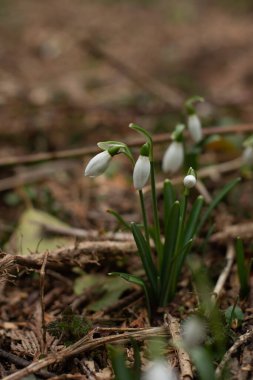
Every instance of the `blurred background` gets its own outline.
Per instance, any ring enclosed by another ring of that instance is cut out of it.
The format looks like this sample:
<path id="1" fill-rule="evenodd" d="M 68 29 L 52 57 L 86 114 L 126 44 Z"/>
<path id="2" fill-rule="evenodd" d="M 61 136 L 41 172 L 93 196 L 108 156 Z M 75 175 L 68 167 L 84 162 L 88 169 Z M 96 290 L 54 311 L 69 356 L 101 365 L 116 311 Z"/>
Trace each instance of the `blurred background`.
<path id="1" fill-rule="evenodd" d="M 190 95 L 203 95 L 207 101 L 200 111 L 207 120 L 216 124 L 241 120 L 245 122 L 253 120 L 252 96 L 253 92 L 253 3 L 249 0 L 234 1 L 222 0 L 217 1 L 161 0 L 46 0 L 42 1 L 26 0 L 0 0 L 0 71 L 1 155 L 69 148 L 91 144 L 97 141 L 98 134 L 105 139 L 114 132 L 117 136 L 128 133 L 127 124 L 133 120 L 152 126 L 155 131 L 166 130 L 178 120 L 181 103 Z M 7 141 L 12 143 L 11 147 L 4 145 Z"/>
<path id="2" fill-rule="evenodd" d="M 127 127 L 130 122 L 137 122 L 156 133 L 170 131 L 179 120 L 183 118 L 182 105 L 187 98 L 194 95 L 203 96 L 206 100 L 198 110 L 205 125 L 227 125 L 253 122 L 253 5 L 251 0 L 232 1 L 226 0 L 213 1 L 197 0 L 48 0 L 39 1 L 29 0 L 0 0 L 0 158 L 5 159 L 11 156 L 94 146 L 98 140 L 117 139 L 124 140 L 131 132 Z M 31 203 L 63 218 L 67 211 L 67 220 L 76 225 L 83 224 L 87 215 L 83 200 L 91 197 L 87 193 L 88 182 L 83 183 L 81 157 L 73 166 L 71 176 L 75 176 L 75 186 L 71 186 L 68 178 L 57 178 L 62 169 L 72 165 L 70 161 L 56 168 L 49 163 L 38 175 L 37 171 L 27 174 L 28 168 L 18 167 L 6 169 L 1 175 L 4 180 L 0 187 L 4 194 L 1 210 L 3 215 L 5 207 L 14 206 L 16 218 L 17 206 Z M 20 175 L 28 175 L 17 191 L 17 182 L 5 181 L 6 177 Z M 55 177 L 43 184 L 43 189 L 30 185 L 52 175 L 52 170 Z M 90 220 L 98 218 L 93 207 L 89 214 Z M 126 182 L 118 180 L 116 187 L 124 187 Z M 105 187 L 101 187 L 100 201 L 105 195 Z M 12 222 L 11 211 L 8 207 L 8 217 Z"/>

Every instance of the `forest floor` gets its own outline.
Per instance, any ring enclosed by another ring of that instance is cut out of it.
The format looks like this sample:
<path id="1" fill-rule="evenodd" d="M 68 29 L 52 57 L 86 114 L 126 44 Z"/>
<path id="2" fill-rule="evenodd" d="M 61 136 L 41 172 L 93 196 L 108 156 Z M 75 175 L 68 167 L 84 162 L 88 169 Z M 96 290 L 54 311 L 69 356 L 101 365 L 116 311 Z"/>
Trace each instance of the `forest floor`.
<path id="1" fill-rule="evenodd" d="M 253 175 L 251 170 L 241 166 L 242 142 L 253 130 L 253 73 L 252 69 L 253 47 L 252 9 L 227 9 L 225 0 L 223 5 L 201 3 L 156 1 L 71 1 L 45 0 L 41 2 L 26 0 L 19 2 L 3 0 L 0 6 L 0 167 L 0 306 L 0 377 L 11 379 L 33 378 L 74 379 L 111 379 L 113 375 L 106 347 L 106 343 L 128 341 L 133 336 L 141 342 L 143 367 L 147 364 L 146 337 L 153 335 L 172 335 L 164 326 L 164 314 L 168 313 L 181 322 L 196 309 L 198 302 L 189 269 L 184 268 L 177 294 L 167 309 L 160 309 L 150 324 L 142 291 L 118 278 L 108 278 L 107 273 L 113 271 L 140 272 L 141 266 L 132 237 L 120 229 L 117 222 L 106 210 L 114 209 L 129 221 L 140 221 L 140 213 L 137 196 L 132 184 L 132 168 L 123 157 L 114 161 L 107 174 L 95 179 L 84 178 L 83 171 L 90 157 L 98 152 L 97 141 L 118 140 L 134 145 L 143 140 L 127 127 L 130 122 L 137 122 L 155 135 L 155 152 L 159 185 L 166 178 L 159 168 L 162 156 L 170 140 L 169 135 L 176 123 L 184 119 L 183 104 L 190 95 L 202 95 L 206 101 L 197 108 L 207 136 L 219 131 L 221 138 L 206 145 L 201 160 L 201 170 L 208 169 L 200 178 L 202 187 L 192 191 L 191 202 L 200 192 L 208 203 L 221 187 L 237 176 L 243 178 L 215 211 L 212 218 L 215 228 L 203 255 L 200 249 L 208 230 L 206 225 L 194 245 L 195 254 L 203 258 L 213 289 L 232 256 L 227 278 L 219 292 L 218 303 L 222 313 L 238 299 L 239 285 L 234 254 L 234 241 L 239 234 L 244 243 L 247 260 L 252 256 Z M 236 346 L 230 361 L 231 379 L 250 380 L 253 372 L 252 341 L 244 334 L 253 334 L 253 285 L 251 277 L 251 288 L 247 299 L 237 301 L 244 314 L 242 322 L 233 324 L 227 349 L 246 336 L 241 345 Z M 169 347 L 166 354 L 172 366 L 180 368 L 180 358 L 175 349 Z M 60 320 L 68 325 L 77 321 L 78 329 L 54 330 Z M 181 175 L 172 177 L 180 191 Z M 151 212 L 151 200 L 147 192 L 146 199 L 149 216 Z M 128 344 L 128 361 L 134 360 Z M 158 203 L 161 210 L 162 196 L 159 192 Z"/>

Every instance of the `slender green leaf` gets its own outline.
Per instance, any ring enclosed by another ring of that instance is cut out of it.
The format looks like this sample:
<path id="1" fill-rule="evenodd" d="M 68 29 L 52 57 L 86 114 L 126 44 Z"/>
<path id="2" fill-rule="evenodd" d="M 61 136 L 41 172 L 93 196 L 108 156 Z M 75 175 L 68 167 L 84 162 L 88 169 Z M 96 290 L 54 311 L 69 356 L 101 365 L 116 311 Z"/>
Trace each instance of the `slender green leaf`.
<path id="1" fill-rule="evenodd" d="M 218 205 L 225 196 L 240 182 L 241 178 L 237 178 L 235 179 L 234 179 L 224 186 L 223 188 L 216 196 L 210 204 L 203 216 L 197 228 L 197 233 L 198 233 L 203 225 L 209 217 L 214 208 Z"/>
<path id="2" fill-rule="evenodd" d="M 186 223 L 183 236 L 184 244 L 194 237 L 196 231 L 198 226 L 200 213 L 202 209 L 204 202 L 203 196 L 199 196 L 195 201 L 192 207 L 191 212 Z"/>
<path id="3" fill-rule="evenodd" d="M 192 239 L 188 241 L 181 250 L 179 254 L 176 258 L 176 260 L 173 266 L 172 282 L 171 289 L 172 294 L 173 296 L 176 291 L 176 289 L 179 277 L 182 270 L 183 266 L 185 262 L 186 256 L 189 254 L 192 247 L 193 240 Z"/>
<path id="4" fill-rule="evenodd" d="M 131 228 L 129 223 L 124 220 L 124 218 L 115 211 L 111 209 L 108 209 L 107 212 L 112 215 L 117 219 L 119 223 L 123 225 L 127 230 L 131 231 Z"/>
<path id="5" fill-rule="evenodd" d="M 115 380 L 132 380 L 132 372 L 127 366 L 126 368 L 126 363 L 125 356 L 122 349 L 118 348 L 116 348 L 112 345 L 108 345 L 109 356 L 110 356 L 115 377 Z"/>
<path id="6" fill-rule="evenodd" d="M 152 300 L 153 295 L 149 294 L 148 288 L 145 282 L 145 281 L 138 277 L 137 276 L 126 273 L 118 272 L 110 272 L 112 273 L 108 273 L 108 275 L 113 276 L 118 276 L 125 280 L 129 282 L 137 285 L 143 288 L 147 304 L 148 311 L 150 316 L 151 316 L 151 307 L 150 305 Z"/>
<path id="7" fill-rule="evenodd" d="M 156 294 L 157 290 L 157 271 L 152 259 L 151 254 L 151 252 L 147 243 L 141 232 L 140 228 L 134 223 L 131 223 L 131 227 L 132 231 L 138 250 L 143 266 L 149 281 L 154 293 Z"/>
<path id="8" fill-rule="evenodd" d="M 175 191 L 173 186 L 171 182 L 167 178 L 164 182 L 163 197 L 164 195 L 164 228 L 166 229 L 167 222 L 170 220 L 169 217 L 170 210 L 176 199 L 175 198 Z"/>
<path id="9" fill-rule="evenodd" d="M 248 269 L 246 265 L 245 258 L 244 250 L 242 240 L 238 237 L 236 241 L 236 254 L 237 270 L 240 283 L 240 292 L 243 297 L 247 296 L 249 292 L 249 286 Z"/>
<path id="10" fill-rule="evenodd" d="M 180 213 L 180 206 L 178 201 L 176 201 L 171 208 L 168 218 L 168 222 L 166 226 L 165 235 L 165 240 L 163 252 L 163 257 L 161 271 L 161 283 L 163 288 L 164 279 L 167 278 L 171 270 L 171 265 L 173 257 L 175 250 L 177 239 L 179 229 Z"/>
<path id="11" fill-rule="evenodd" d="M 142 366 L 141 360 L 140 349 L 137 343 L 134 339 L 131 339 L 131 344 L 134 350 L 134 358 L 133 375 L 133 380 L 140 380 L 141 378 L 141 364 Z"/>
<path id="12" fill-rule="evenodd" d="M 201 347 L 196 347 L 198 348 L 191 349 L 191 357 L 196 368 L 200 379 L 203 380 L 215 380 L 216 378 L 214 369 L 212 361 L 212 359 L 206 349 Z"/>

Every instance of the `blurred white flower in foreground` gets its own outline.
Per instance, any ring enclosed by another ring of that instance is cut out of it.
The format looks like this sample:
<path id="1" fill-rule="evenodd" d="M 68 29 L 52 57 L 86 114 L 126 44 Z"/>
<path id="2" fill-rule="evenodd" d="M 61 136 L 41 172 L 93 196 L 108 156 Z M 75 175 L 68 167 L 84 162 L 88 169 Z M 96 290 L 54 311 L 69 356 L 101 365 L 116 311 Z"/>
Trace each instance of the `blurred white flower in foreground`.
<path id="1" fill-rule="evenodd" d="M 199 118 L 196 113 L 195 113 L 188 115 L 188 127 L 190 134 L 192 138 L 195 142 L 198 142 L 202 139 L 203 135 L 202 131 L 201 122 Z"/>
<path id="2" fill-rule="evenodd" d="M 145 186 L 148 180 L 150 173 L 150 161 L 148 156 L 140 155 L 137 161 L 136 162 L 133 173 L 133 181 L 135 189 L 140 190 Z"/>
<path id="3" fill-rule="evenodd" d="M 85 170 L 84 174 L 85 176 L 94 177 L 98 176 L 104 173 L 108 166 L 112 158 L 112 155 L 106 150 L 102 152 L 93 157 L 88 163 Z"/>
<path id="4" fill-rule="evenodd" d="M 162 163 L 162 168 L 164 172 L 169 172 L 173 173 L 177 171 L 182 166 L 184 158 L 184 151 L 182 142 L 174 141 L 173 141 L 167 149 L 164 155 Z"/>
<path id="5" fill-rule="evenodd" d="M 178 380 L 175 370 L 164 361 L 162 360 L 157 360 L 152 363 L 152 364 L 143 375 L 141 379 L 142 380 Z"/>
<path id="6" fill-rule="evenodd" d="M 198 317 L 194 315 L 188 318 L 183 322 L 182 327 L 182 336 L 184 344 L 189 348 L 193 348 L 200 345 L 205 341 L 206 337 L 206 327 L 203 321 Z"/>

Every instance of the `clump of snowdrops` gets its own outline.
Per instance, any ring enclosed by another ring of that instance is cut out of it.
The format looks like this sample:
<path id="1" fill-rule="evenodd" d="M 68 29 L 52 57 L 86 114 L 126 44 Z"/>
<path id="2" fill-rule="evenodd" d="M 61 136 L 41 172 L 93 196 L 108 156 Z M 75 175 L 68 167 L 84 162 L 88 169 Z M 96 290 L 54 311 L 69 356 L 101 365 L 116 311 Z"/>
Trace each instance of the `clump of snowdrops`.
<path id="1" fill-rule="evenodd" d="M 204 201 L 202 196 L 198 196 L 190 208 L 188 202 L 191 189 L 196 185 L 197 177 L 196 172 L 190 167 L 183 181 L 183 187 L 181 195 L 177 198 L 175 190 L 170 180 L 166 179 L 164 183 L 163 194 L 163 220 L 159 220 L 153 146 L 153 140 L 151 134 L 145 129 L 136 124 L 129 124 L 130 128 L 144 136 L 146 141 L 140 148 L 139 156 L 135 159 L 131 150 L 124 142 L 114 141 L 98 142 L 98 146 L 102 151 L 90 160 L 85 170 L 85 176 L 95 177 L 103 173 L 107 168 L 114 157 L 122 153 L 133 163 L 133 185 L 138 192 L 143 222 L 139 223 L 125 221 L 116 211 L 111 212 L 133 235 L 145 274 L 143 277 L 128 273 L 114 272 L 109 275 L 116 275 L 143 288 L 150 317 L 159 306 L 167 306 L 176 293 L 178 281 L 186 258 L 190 253 L 195 236 L 209 216 L 213 209 L 238 181 L 234 180 L 222 189 L 213 200 L 204 213 L 202 212 Z M 164 155 L 162 163 L 163 171 L 171 173 L 175 172 L 183 165 L 184 157 L 184 148 L 183 144 L 185 124 L 178 124 L 171 136 L 172 141 Z M 191 101 L 187 103 L 188 118 L 187 122 L 189 131 L 194 141 L 199 143 L 202 138 L 201 124 Z M 152 221 L 148 221 L 143 189 L 150 179 L 152 206 Z"/>

